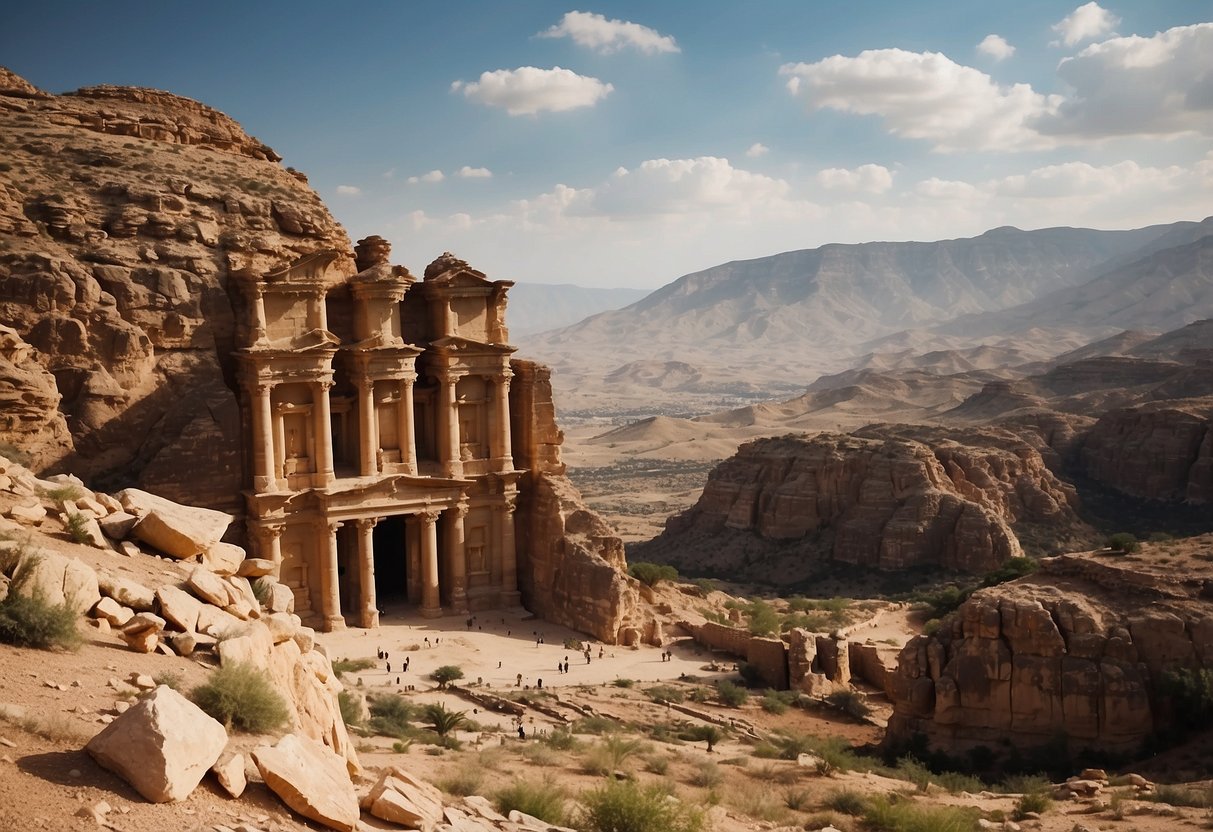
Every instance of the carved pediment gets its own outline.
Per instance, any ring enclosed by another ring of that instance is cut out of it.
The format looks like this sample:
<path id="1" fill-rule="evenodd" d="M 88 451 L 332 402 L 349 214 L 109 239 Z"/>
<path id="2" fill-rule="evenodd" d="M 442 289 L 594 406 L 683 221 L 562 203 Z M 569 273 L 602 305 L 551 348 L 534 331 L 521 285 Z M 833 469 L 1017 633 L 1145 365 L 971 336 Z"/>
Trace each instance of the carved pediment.
<path id="1" fill-rule="evenodd" d="M 284 268 L 266 274 L 261 278 L 266 290 L 310 289 L 320 286 L 326 287 L 338 284 L 344 281 L 347 275 L 348 262 L 346 255 L 334 250 L 327 250 L 301 257 Z"/>

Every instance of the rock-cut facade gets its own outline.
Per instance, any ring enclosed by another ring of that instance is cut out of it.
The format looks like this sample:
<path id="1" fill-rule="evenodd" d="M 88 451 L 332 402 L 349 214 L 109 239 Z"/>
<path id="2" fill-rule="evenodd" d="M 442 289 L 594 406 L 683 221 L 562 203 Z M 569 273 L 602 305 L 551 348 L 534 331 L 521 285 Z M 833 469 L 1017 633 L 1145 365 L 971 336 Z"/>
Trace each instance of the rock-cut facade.
<path id="1" fill-rule="evenodd" d="M 520 597 L 514 522 L 520 476 L 511 429 L 512 353 L 504 318 L 510 281 L 491 279 L 448 253 L 428 265 L 420 281 L 404 267 L 389 265 L 389 245 L 379 237 L 359 241 L 355 268 L 341 251 L 312 253 L 275 272 L 236 274 L 246 303 L 237 352 L 248 477 L 245 495 L 250 544 L 278 566 L 279 580 L 294 591 L 296 612 L 325 630 L 377 626 L 382 608 L 403 603 L 429 617 L 519 605 Z"/>

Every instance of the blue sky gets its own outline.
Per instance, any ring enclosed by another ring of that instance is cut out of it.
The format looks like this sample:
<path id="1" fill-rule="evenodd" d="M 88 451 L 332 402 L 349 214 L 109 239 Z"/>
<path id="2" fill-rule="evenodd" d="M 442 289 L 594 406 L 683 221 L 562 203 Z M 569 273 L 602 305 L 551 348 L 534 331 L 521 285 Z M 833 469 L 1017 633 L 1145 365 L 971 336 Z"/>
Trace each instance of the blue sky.
<path id="1" fill-rule="evenodd" d="M 967 236 L 997 225 L 1127 227 L 1213 215 L 1213 2 L 864 2 L 609 2 L 575 6 L 545 2 L 352 3 L 272 2 L 159 3 L 28 3 L 6 9 L 0 62 L 52 93 L 101 82 L 150 86 L 196 98 L 229 114 L 304 172 L 354 239 L 377 232 L 394 242 L 394 259 L 417 271 L 441 251 L 450 249 L 498 279 L 652 288 L 714 263 L 834 242 Z"/>

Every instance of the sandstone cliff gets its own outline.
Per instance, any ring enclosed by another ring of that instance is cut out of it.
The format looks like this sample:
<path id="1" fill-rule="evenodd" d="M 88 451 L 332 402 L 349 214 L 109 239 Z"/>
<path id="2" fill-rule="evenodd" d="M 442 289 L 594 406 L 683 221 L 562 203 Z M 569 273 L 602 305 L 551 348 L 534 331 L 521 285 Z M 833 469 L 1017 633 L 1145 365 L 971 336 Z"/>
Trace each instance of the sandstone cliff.
<path id="1" fill-rule="evenodd" d="M 652 639 L 655 629 L 651 612 L 641 601 L 638 582 L 627 576 L 623 542 L 598 514 L 587 507 L 566 475 L 559 451 L 564 436 L 556 424 L 548 367 L 516 359 L 510 363 L 515 375 L 511 400 L 515 465 L 528 471 L 520 483 L 518 539 L 520 587 L 526 607 L 546 619 L 588 633 L 605 642 L 629 644 Z"/>
<path id="2" fill-rule="evenodd" d="M 787 436 L 748 443 L 713 471 L 698 503 L 689 511 L 670 520 L 662 536 L 637 548 L 636 557 L 670 562 L 691 572 L 767 581 L 776 574 L 784 584 L 808 576 L 815 560 L 825 559 L 885 570 L 931 565 L 972 572 L 988 571 L 1022 551 L 1014 529 L 1038 526 L 1078 528 L 1075 491 L 1050 473 L 1037 450 L 1011 432 L 987 429 L 966 431 L 882 425 L 851 435 Z"/>
<path id="3" fill-rule="evenodd" d="M 349 240 L 302 177 L 278 165 L 278 156 L 221 113 L 195 101 L 160 91 L 109 86 L 84 89 L 64 96 L 46 95 L 6 70 L 0 75 L 0 319 L 33 347 L 32 358 L 51 376 L 71 441 L 54 427 L 27 433 L 20 445 L 38 471 L 71 471 L 104 488 L 136 483 L 172 498 L 229 510 L 239 509 L 242 483 L 239 413 L 228 362 L 234 342 L 236 292 L 228 293 L 231 274 L 244 268 L 264 269 L 322 249 L 350 250 Z M 35 374 L 26 381 L 8 374 L 23 396 L 48 404 L 53 397 Z"/>
<path id="4" fill-rule="evenodd" d="M 1213 614 L 1208 601 L 1213 575 L 1206 560 L 1194 558 L 1177 568 L 1166 560 L 1116 559 L 1110 556 L 1068 555 L 1046 560 L 1033 576 L 977 592 L 931 636 L 917 636 L 901 651 L 898 669 L 887 684 L 894 706 L 886 742 L 895 748 L 923 736 L 931 747 L 954 755 L 982 745 L 999 755 L 1050 745 L 1064 737 L 1069 753 L 1090 750 L 1120 755 L 1135 753 L 1154 732 L 1167 727 L 1171 715 L 1160 682 L 1167 670 L 1213 668 Z M 1197 542 L 1206 554 L 1211 541 L 1207 536 Z"/>

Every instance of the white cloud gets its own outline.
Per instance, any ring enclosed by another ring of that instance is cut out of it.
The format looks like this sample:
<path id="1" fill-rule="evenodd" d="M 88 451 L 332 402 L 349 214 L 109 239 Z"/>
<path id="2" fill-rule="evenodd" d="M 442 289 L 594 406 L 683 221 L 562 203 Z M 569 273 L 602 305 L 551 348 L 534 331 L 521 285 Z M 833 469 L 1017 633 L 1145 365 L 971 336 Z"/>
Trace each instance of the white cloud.
<path id="1" fill-rule="evenodd" d="M 430 171 L 425 174 L 418 176 L 411 176 L 406 180 L 408 184 L 429 183 L 434 183 L 443 181 L 445 177 L 444 173 L 440 170 L 435 169 Z"/>
<path id="2" fill-rule="evenodd" d="M 888 191 L 893 185 L 893 173 L 883 166 L 875 164 L 865 164 L 852 169 L 831 168 L 820 171 L 815 178 L 816 183 L 824 189 L 848 192 L 860 192 L 878 194 Z"/>
<path id="3" fill-rule="evenodd" d="M 918 183 L 915 187 L 915 194 L 931 199 L 954 200 L 972 200 L 982 195 L 979 189 L 972 185 L 962 181 L 946 180 L 933 177 Z"/>
<path id="4" fill-rule="evenodd" d="M 391 179 L 395 177 L 397 170 L 394 166 L 381 174 L 382 177 L 386 179 Z"/>
<path id="5" fill-rule="evenodd" d="M 450 89 L 485 105 L 503 108 L 512 116 L 536 114 L 543 111 L 559 112 L 577 108 L 593 106 L 614 89 L 612 84 L 559 67 L 548 69 L 526 66 L 510 70 L 505 69 L 482 73 L 477 82 L 454 81 Z"/>
<path id="6" fill-rule="evenodd" d="M 1115 38 L 1088 46 L 1076 55 L 1062 60 L 1058 68 L 1059 77 L 1073 88 L 1057 111 L 1037 117 L 1033 126 L 1044 134 L 1092 139 L 1118 135 L 1169 136 L 1187 132 L 1213 137 L 1213 22 L 1167 29 L 1150 37 L 1131 36 Z"/>
<path id="7" fill-rule="evenodd" d="M 355 186 L 347 185 L 338 185 L 335 190 L 338 195 L 347 196 L 356 196 L 361 194 L 361 189 Z"/>
<path id="8" fill-rule="evenodd" d="M 1027 121 L 1053 112 L 1060 102 L 1060 97 L 1037 94 L 1027 83 L 1001 87 L 988 75 L 976 69 L 958 64 L 940 53 L 918 53 L 897 49 L 866 50 L 855 57 L 836 55 L 814 63 L 785 64 L 780 70 L 791 93 L 817 108 L 828 108 L 860 115 L 880 115 L 893 135 L 933 142 L 937 150 L 1021 150 L 1037 148 L 1051 144 L 1026 126 Z"/>
<path id="9" fill-rule="evenodd" d="M 492 171 L 484 167 L 478 167 L 474 168 L 466 165 L 457 170 L 456 175 L 462 178 L 479 179 L 485 179 L 493 177 Z"/>
<path id="10" fill-rule="evenodd" d="M 1071 14 L 1052 26 L 1053 30 L 1061 36 L 1061 42 L 1068 46 L 1072 46 L 1085 40 L 1093 39 L 1109 33 L 1120 22 L 1119 18 L 1093 1 L 1076 8 Z"/>
<path id="11" fill-rule="evenodd" d="M 1004 60 L 1014 55 L 1016 49 L 1002 37 L 996 34 L 989 34 L 976 47 L 978 51 L 998 61 Z"/>
<path id="12" fill-rule="evenodd" d="M 614 19 L 608 20 L 604 15 L 578 11 L 573 11 L 565 14 L 559 23 L 540 33 L 539 37 L 553 38 L 570 37 L 577 44 L 603 54 L 612 54 L 624 48 L 630 47 L 646 54 L 681 52 L 673 37 L 661 34 L 654 29 L 635 23 Z"/>
<path id="13" fill-rule="evenodd" d="M 760 142 L 755 142 L 745 151 L 745 155 L 750 158 L 757 158 L 765 155 L 769 152 L 769 148 Z"/>

